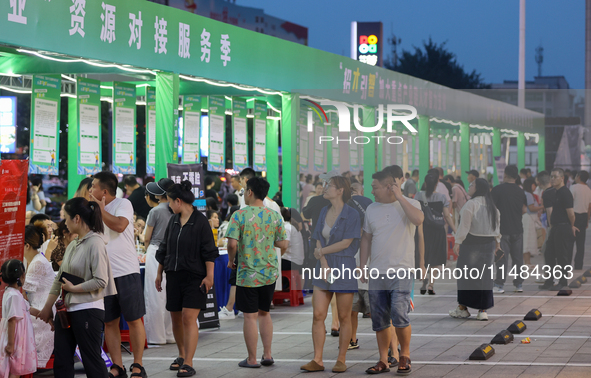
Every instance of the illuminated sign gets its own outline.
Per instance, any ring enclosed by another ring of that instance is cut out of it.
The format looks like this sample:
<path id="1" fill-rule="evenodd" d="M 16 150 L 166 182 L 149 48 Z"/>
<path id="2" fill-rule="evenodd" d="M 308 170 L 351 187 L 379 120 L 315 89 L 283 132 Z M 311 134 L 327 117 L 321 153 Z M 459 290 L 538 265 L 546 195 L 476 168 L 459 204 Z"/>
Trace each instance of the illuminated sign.
<path id="1" fill-rule="evenodd" d="M 382 53 L 382 43 L 383 27 L 381 22 L 352 22 L 351 31 L 351 58 L 373 66 L 383 66 Z"/>
<path id="2" fill-rule="evenodd" d="M 16 97 L 8 96 L 4 97 L 0 97 L 0 153 L 14 153 L 16 144 L 16 104 L 17 102 Z"/>

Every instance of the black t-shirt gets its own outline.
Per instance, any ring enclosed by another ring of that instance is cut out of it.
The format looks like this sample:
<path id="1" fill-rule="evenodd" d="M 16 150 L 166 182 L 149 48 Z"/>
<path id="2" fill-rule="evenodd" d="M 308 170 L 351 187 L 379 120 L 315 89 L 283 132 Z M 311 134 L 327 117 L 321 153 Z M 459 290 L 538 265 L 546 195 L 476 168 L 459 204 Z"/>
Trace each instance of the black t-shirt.
<path id="1" fill-rule="evenodd" d="M 556 225 L 562 223 L 566 223 L 571 224 L 567 213 L 567 209 L 573 208 L 574 199 L 572 194 L 569 189 L 565 186 L 564 186 L 557 190 L 556 191 L 556 196 L 551 216 L 551 224 Z"/>
<path id="2" fill-rule="evenodd" d="M 500 213 L 500 229 L 501 235 L 514 235 L 523 233 L 522 218 L 522 213 L 523 205 L 527 205 L 527 200 L 524 191 L 517 184 L 509 183 L 503 183 L 493 188 L 491 194 L 494 202 Z"/>
<path id="3" fill-rule="evenodd" d="M 312 220 L 313 227 L 315 227 L 321 212 L 324 207 L 330 205 L 330 200 L 325 199 L 323 195 L 311 197 L 307 204 L 304 208 L 302 212 L 305 218 Z"/>
<path id="4" fill-rule="evenodd" d="M 556 200 L 556 189 L 552 187 L 547 188 L 543 191 L 542 196 L 543 205 L 545 209 L 553 207 L 554 204 Z"/>
<path id="5" fill-rule="evenodd" d="M 216 202 L 217 204 L 218 200 L 218 195 L 216 191 L 212 189 L 206 189 L 205 192 L 205 198 L 213 198 Z"/>
<path id="6" fill-rule="evenodd" d="M 148 214 L 151 208 L 148 204 L 145 199 L 145 186 L 140 186 L 132 192 L 128 199 L 132 204 L 134 211 L 137 215 L 147 219 Z"/>

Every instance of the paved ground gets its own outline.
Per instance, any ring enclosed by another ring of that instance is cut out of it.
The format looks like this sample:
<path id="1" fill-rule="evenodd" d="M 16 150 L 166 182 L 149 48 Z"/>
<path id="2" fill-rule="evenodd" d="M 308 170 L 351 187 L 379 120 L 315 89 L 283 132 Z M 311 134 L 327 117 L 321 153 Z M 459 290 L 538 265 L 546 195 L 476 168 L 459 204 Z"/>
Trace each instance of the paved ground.
<path id="1" fill-rule="evenodd" d="M 573 292 L 571 297 L 557 297 L 555 292 L 540 292 L 533 278 L 524 283 L 524 293 L 513 293 L 511 284 L 506 285 L 507 293 L 495 296 L 495 307 L 489 311 L 489 322 L 483 322 L 473 319 L 461 320 L 449 318 L 447 311 L 455 307 L 455 284 L 451 281 L 437 282 L 435 288 L 437 296 L 419 295 L 415 296 L 416 311 L 411 314 L 413 333 L 411 352 L 413 367 L 412 377 L 481 377 L 492 378 L 529 377 L 542 378 L 591 377 L 591 281 Z M 272 313 L 274 324 L 273 355 L 276 362 L 275 366 L 258 369 L 239 368 L 237 364 L 247 356 L 242 334 L 242 319 L 223 321 L 219 330 L 205 330 L 201 332 L 194 363 L 198 377 L 292 377 L 302 374 L 298 367 L 311 360 L 313 352 L 310 330 L 312 317 L 311 299 L 307 297 L 304 305 L 298 307 L 278 306 Z M 359 318 L 359 335 L 360 349 L 347 352 L 349 370 L 341 376 L 365 376 L 364 370 L 378 361 L 377 346 L 370 319 Z M 527 330 L 508 345 L 494 345 L 495 355 L 485 362 L 469 361 L 468 358 L 472 351 L 481 344 L 490 342 L 493 336 L 524 316 L 532 308 L 538 308 L 544 316 L 539 320 L 526 322 Z M 145 352 L 144 364 L 150 377 L 176 377 L 175 373 L 168 370 L 168 366 L 176 356 L 176 347 L 171 345 L 150 348 Z M 320 377 L 336 376 L 330 371 L 336 360 L 338 339 L 328 335 L 324 352 L 326 372 L 313 374 Z M 520 339 L 530 336 L 532 344 L 521 344 Z M 586 258 L 586 268 L 591 267 L 591 258 Z M 125 364 L 129 366 L 131 358 L 124 356 Z M 532 260 L 541 264 L 541 256 Z M 259 341 L 259 359 L 263 346 Z M 575 271 L 575 278 L 584 271 Z M 326 324 L 330 330 L 330 316 Z M 591 250 L 591 241 L 586 246 Z M 85 376 L 80 368 L 80 376 Z M 386 375 L 396 375 L 394 371 Z"/>

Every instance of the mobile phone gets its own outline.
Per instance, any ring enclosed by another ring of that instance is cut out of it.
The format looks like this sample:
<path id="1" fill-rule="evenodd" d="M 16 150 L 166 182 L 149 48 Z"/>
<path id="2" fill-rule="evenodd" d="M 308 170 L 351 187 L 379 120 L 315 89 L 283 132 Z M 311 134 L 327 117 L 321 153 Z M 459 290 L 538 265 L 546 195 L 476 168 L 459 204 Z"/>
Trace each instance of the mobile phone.
<path id="1" fill-rule="evenodd" d="M 204 284 L 203 283 L 200 287 L 200 291 L 205 294 L 207 293 L 207 290 Z"/>

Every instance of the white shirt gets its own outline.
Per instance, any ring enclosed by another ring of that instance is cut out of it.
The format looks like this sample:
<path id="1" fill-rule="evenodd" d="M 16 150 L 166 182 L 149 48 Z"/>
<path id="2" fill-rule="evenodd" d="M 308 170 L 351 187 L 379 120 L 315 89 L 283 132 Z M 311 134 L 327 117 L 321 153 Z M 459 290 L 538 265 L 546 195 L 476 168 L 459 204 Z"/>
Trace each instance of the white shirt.
<path id="1" fill-rule="evenodd" d="M 387 273 L 389 269 L 407 269 L 415 267 L 415 243 L 414 238 L 416 227 L 407 217 L 399 201 L 392 203 L 372 203 L 367 207 L 363 231 L 372 235 L 371 252 L 369 269 L 375 269 L 382 275 Z M 411 205 L 420 210 L 421 206 L 418 201 L 404 197 Z"/>
<path id="2" fill-rule="evenodd" d="M 575 213 L 588 213 L 589 204 L 591 204 L 591 189 L 587 185 L 583 184 L 575 184 L 570 186 L 570 190 L 573 196 L 574 204 L 573 208 Z"/>
<path id="3" fill-rule="evenodd" d="M 297 265 L 303 265 L 304 259 L 304 252 L 303 239 L 301 234 L 290 222 L 285 222 L 284 224 L 287 236 L 287 240 L 289 241 L 289 246 L 286 251 L 282 258 L 283 259 L 288 260 Z"/>
<path id="4" fill-rule="evenodd" d="M 452 201 L 451 200 L 448 189 L 447 188 L 440 180 L 438 183 L 435 191 L 442 194 L 446 197 L 448 205 L 445 207 L 449 207 Z"/>
<path id="5" fill-rule="evenodd" d="M 460 222 L 455 237 L 455 244 L 461 244 L 469 233 L 475 236 L 490 237 L 495 237 L 499 243 L 501 238 L 500 229 L 500 213 L 498 209 L 496 211 L 496 228 L 493 230 L 489 214 L 487 210 L 485 198 L 480 196 L 466 202 L 460 213 Z"/>
<path id="6" fill-rule="evenodd" d="M 113 275 L 114 278 L 120 277 L 136 273 L 140 273 L 140 268 L 134 241 L 133 206 L 129 200 L 121 198 L 115 198 L 113 201 L 105 206 L 105 210 L 110 214 L 117 217 L 125 217 L 130 221 L 123 233 L 119 233 L 112 230 L 105 225 L 105 239 L 109 240 L 106 247 L 110 262 Z"/>

